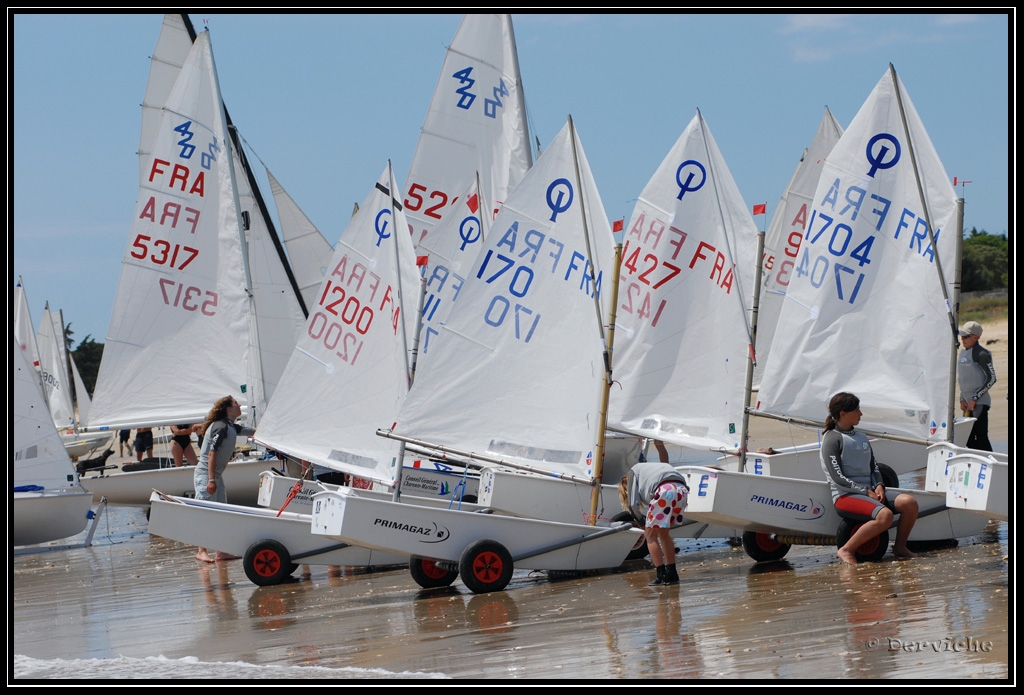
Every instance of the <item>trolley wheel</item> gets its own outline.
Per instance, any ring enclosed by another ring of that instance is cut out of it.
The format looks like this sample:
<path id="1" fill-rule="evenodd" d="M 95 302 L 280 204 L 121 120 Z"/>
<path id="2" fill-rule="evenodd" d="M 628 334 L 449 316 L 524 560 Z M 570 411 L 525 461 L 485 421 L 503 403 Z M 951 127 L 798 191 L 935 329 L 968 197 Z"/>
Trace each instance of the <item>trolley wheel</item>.
<path id="1" fill-rule="evenodd" d="M 757 562 L 768 562 L 782 559 L 788 552 L 792 546 L 773 539 L 768 533 L 751 531 L 745 531 L 742 536 L 742 545 L 747 554 Z"/>
<path id="2" fill-rule="evenodd" d="M 646 538 L 642 535 L 626 556 L 626 561 L 642 559 L 648 555 Z M 636 526 L 635 521 L 629 511 L 622 511 L 612 517 L 611 522 L 614 524 L 626 521 Z"/>
<path id="3" fill-rule="evenodd" d="M 290 554 L 283 544 L 277 541 L 269 539 L 265 539 L 252 544 L 247 550 L 243 558 L 243 568 L 248 579 L 255 584 L 261 586 L 269 586 L 279 584 L 299 566 L 291 562 Z"/>
<path id="4" fill-rule="evenodd" d="M 859 562 L 877 562 L 884 556 L 888 548 L 889 540 L 889 532 L 886 530 L 877 536 L 865 542 L 855 550 L 854 555 Z M 860 527 L 865 522 L 858 522 L 847 519 L 841 519 L 837 532 L 837 547 L 842 548 Z"/>
<path id="5" fill-rule="evenodd" d="M 487 538 L 472 543 L 463 551 L 459 563 L 459 573 L 467 587 L 474 593 L 479 594 L 500 591 L 506 587 L 510 580 L 514 569 L 511 554 L 502 544 Z"/>
<path id="6" fill-rule="evenodd" d="M 880 462 L 877 463 L 884 487 L 887 488 L 899 488 L 899 481 L 898 476 L 895 472 L 889 465 Z"/>
<path id="7" fill-rule="evenodd" d="M 458 576 L 458 572 L 441 568 L 435 560 L 411 555 L 409 563 L 409 570 L 414 581 L 423 588 L 430 589 L 450 586 Z"/>

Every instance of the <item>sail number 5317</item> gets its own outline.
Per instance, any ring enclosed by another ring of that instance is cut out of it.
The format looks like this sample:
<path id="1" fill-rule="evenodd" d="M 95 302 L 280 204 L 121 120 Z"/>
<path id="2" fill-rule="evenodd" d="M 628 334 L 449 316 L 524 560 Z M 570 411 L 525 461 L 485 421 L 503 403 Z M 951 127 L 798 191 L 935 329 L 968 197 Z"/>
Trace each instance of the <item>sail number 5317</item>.
<path id="1" fill-rule="evenodd" d="M 218 299 L 218 294 L 210 291 L 204 291 L 208 298 L 200 303 L 199 302 L 204 293 L 203 289 L 193 286 L 186 286 L 166 278 L 160 278 L 159 283 L 165 304 L 182 308 L 189 312 L 198 310 L 205 315 L 214 317 Z"/>

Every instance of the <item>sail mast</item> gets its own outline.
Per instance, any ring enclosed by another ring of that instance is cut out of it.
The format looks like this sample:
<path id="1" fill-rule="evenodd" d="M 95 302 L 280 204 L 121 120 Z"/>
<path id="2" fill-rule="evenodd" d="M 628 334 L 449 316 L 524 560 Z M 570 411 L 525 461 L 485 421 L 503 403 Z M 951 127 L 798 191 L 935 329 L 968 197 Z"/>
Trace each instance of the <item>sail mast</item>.
<path id="1" fill-rule="evenodd" d="M 950 376 L 948 388 L 946 442 L 952 442 L 955 412 L 956 365 L 958 342 L 958 317 L 959 299 L 957 295 L 955 304 L 951 304 L 944 275 L 928 202 L 924 192 L 914 144 L 907 121 L 899 79 L 891 62 L 889 69 L 917 187 L 920 202 L 924 214 L 929 243 L 934 251 L 934 263 L 952 334 L 950 369 Z M 954 274 L 958 277 L 954 288 L 959 289 L 960 250 L 962 245 L 963 201 L 958 198 L 957 207 L 957 226 L 955 244 L 956 253 Z"/>
<path id="2" fill-rule="evenodd" d="M 231 129 L 222 96 L 216 64 L 211 41 L 209 48 L 211 68 L 211 80 L 217 103 L 223 115 L 226 132 L 217 134 L 225 139 L 225 156 L 238 232 L 249 319 L 250 353 L 246 362 L 249 366 L 247 378 L 253 388 L 253 393 L 249 394 L 250 411 L 247 416 L 251 425 L 257 421 L 257 406 L 261 415 L 265 406 L 263 389 L 262 366 L 259 344 L 259 334 L 256 322 L 256 308 L 250 269 L 250 262 L 246 234 L 248 227 L 242 217 L 234 166 L 234 140 L 228 135 Z M 209 38 L 209 28 L 205 31 Z"/>
<path id="3" fill-rule="evenodd" d="M 621 259 L 621 245 L 616 244 L 610 321 L 608 335 L 605 335 L 600 297 L 596 276 L 595 263 L 587 217 L 587 203 L 585 199 L 576 143 L 576 133 L 571 113 L 568 118 L 570 133 L 570 141 L 577 189 L 580 193 L 580 209 L 583 233 L 587 251 L 590 277 L 599 334 L 602 343 L 605 375 L 600 406 L 597 439 L 594 458 L 594 468 L 590 512 L 588 519 L 588 525 L 596 525 L 597 509 L 600 499 L 600 489 L 603 473 L 603 463 L 606 439 L 609 393 L 612 380 L 612 343 L 614 336 L 614 317 L 619 268 Z"/>

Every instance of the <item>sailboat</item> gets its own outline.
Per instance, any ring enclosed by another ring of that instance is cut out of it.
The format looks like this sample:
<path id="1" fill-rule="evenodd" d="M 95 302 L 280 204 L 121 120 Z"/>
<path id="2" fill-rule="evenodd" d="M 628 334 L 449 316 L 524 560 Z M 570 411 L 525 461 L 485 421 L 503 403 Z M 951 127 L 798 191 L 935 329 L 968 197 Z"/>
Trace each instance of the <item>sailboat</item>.
<path id="1" fill-rule="evenodd" d="M 17 339 L 12 336 L 12 388 L 13 395 L 12 420 L 12 472 L 13 484 L 10 541 L 13 546 L 38 544 L 74 536 L 85 529 L 90 515 L 92 495 L 75 484 L 75 471 L 51 418 L 49 410 L 40 390 L 35 368 L 28 363 Z"/>
<path id="2" fill-rule="evenodd" d="M 345 473 L 386 487 L 396 484 L 401 453 L 399 443 L 375 436 L 380 423 L 393 421 L 406 397 L 412 377 L 413 344 L 418 316 L 420 279 L 404 213 L 392 192 L 398 189 L 389 163 L 338 241 L 302 337 L 297 344 L 274 397 L 261 421 L 258 438 L 263 445 L 315 466 Z M 326 540 L 310 534 L 310 517 L 304 506 L 249 509 L 235 505 L 203 502 L 153 494 L 149 533 L 243 556 L 245 574 L 258 585 L 276 584 L 293 571 L 296 559 L 313 564 L 372 565 L 406 564 L 408 557 Z M 260 489 L 263 497 L 274 479 L 265 475 Z"/>
<path id="3" fill-rule="evenodd" d="M 845 390 L 859 395 L 864 413 L 860 431 L 922 444 L 946 437 L 953 420 L 950 399 L 954 379 L 951 355 L 957 328 L 942 273 L 955 267 L 959 217 L 957 199 L 922 122 L 891 65 L 825 161 L 804 238 L 776 331 L 759 393 L 761 411 L 814 423 L 833 394 Z M 693 491 L 686 515 L 745 529 L 744 546 L 754 559 L 776 559 L 787 553 L 790 543 L 771 538 L 772 533 L 790 533 L 792 537 L 835 536 L 837 520 L 826 482 L 695 468 L 688 473 Z M 910 540 L 940 540 L 977 534 L 985 524 L 965 513 L 949 509 L 940 493 L 898 488 L 916 497 L 921 511 Z"/>
<path id="4" fill-rule="evenodd" d="M 92 408 L 90 428 L 113 429 L 203 421 L 214 400 L 230 393 L 243 404 L 249 422 L 257 421 L 282 372 L 303 320 L 301 297 L 289 274 L 283 252 L 266 220 L 265 208 L 245 173 L 220 94 L 208 33 L 196 38 L 169 91 L 159 125 L 151 132 L 152 119 L 144 112 L 143 137 L 153 137 L 144 147 L 149 164 L 140 182 L 139 200 L 126 252 Z M 192 493 L 192 470 L 181 468 L 116 473 L 83 479 L 83 486 L 114 504 L 148 506 L 152 488 L 180 494 Z M 259 472 L 267 467 L 266 461 L 252 460 L 230 463 L 224 478 L 234 500 L 256 503 Z M 165 39 L 181 44 L 181 24 L 165 22 L 155 57 L 164 54 Z M 168 79 L 167 63 L 153 58 L 150 82 Z"/>
<path id="5" fill-rule="evenodd" d="M 533 164 L 523 89 L 511 16 L 507 14 L 466 14 L 448 49 L 406 180 L 406 192 L 403 202 L 414 244 L 418 245 L 478 176 L 481 194 L 493 206 L 488 221 Z"/>
<path id="6" fill-rule="evenodd" d="M 589 167 L 571 119 L 500 209 L 444 325 L 418 367 L 416 379 L 393 428 L 381 435 L 444 452 L 450 457 L 545 473 L 551 477 L 591 482 L 599 475 L 606 420 L 609 357 L 604 329 L 612 283 L 604 271 L 616 268 L 615 244 Z M 510 514 L 497 507 L 488 514 L 370 499 L 344 488 L 314 495 L 312 533 L 346 542 L 410 556 L 410 574 L 423 586 L 449 585 L 459 576 L 476 594 L 501 590 L 508 584 L 514 568 L 575 571 L 619 566 L 640 535 L 627 524 L 566 523 Z M 576 502 L 575 517 L 592 516 L 590 487 Z M 489 465 L 480 476 L 480 504 L 487 504 Z"/>

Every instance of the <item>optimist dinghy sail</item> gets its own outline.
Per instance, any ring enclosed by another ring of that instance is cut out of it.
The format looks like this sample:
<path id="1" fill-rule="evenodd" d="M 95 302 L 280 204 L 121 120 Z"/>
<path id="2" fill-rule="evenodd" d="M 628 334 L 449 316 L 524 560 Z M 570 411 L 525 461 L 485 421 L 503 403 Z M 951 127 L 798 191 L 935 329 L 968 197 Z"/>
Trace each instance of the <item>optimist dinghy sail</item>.
<path id="1" fill-rule="evenodd" d="M 595 445 L 604 422 L 598 409 L 604 382 L 603 317 L 607 315 L 615 243 L 594 180 L 578 137 L 568 123 L 501 208 L 444 323 L 420 361 L 416 380 L 393 430 L 396 434 L 524 464 L 547 472 L 589 477 L 593 475 Z M 579 159 L 579 180 L 573 154 L 574 145 Z"/>
<path id="2" fill-rule="evenodd" d="M 758 244 L 756 225 L 699 110 L 641 193 L 624 234 L 616 324 L 615 381 L 622 386 L 611 391 L 609 426 L 693 449 L 737 449 L 741 446 L 747 364 L 751 342 L 750 309 Z"/>
<path id="3" fill-rule="evenodd" d="M 408 175 L 404 204 L 415 246 L 437 224 L 479 173 L 482 195 L 496 208 L 500 207 L 533 163 L 522 84 L 511 16 L 506 14 L 466 14 L 447 51 L 435 92 L 426 117 Z"/>
<path id="4" fill-rule="evenodd" d="M 394 480 L 399 443 L 376 436 L 376 429 L 393 421 L 408 392 L 410 381 L 411 342 L 415 333 L 420 282 L 410 235 L 395 231 L 408 229 L 401 204 L 394 199 L 395 181 L 389 164 L 339 239 L 301 338 L 296 346 L 273 399 L 259 426 L 257 440 L 266 446 L 310 462 L 387 484 Z"/>
<path id="5" fill-rule="evenodd" d="M 774 338 L 759 395 L 762 411 L 820 422 L 829 399 L 839 390 L 859 395 L 864 413 L 861 429 L 930 441 L 947 440 L 952 362 L 957 322 L 951 311 L 943 274 L 955 266 L 958 201 L 919 115 L 891 65 L 825 161 Z"/>
<path id="6" fill-rule="evenodd" d="M 757 363 L 754 370 L 753 389 L 759 388 L 787 288 L 795 270 L 801 245 L 813 205 L 813 197 L 825 160 L 844 131 L 827 107 L 812 142 L 805 150 L 775 210 L 765 236 L 765 246 L 762 259 L 763 269 L 762 289 L 759 297 L 756 348 Z"/>

